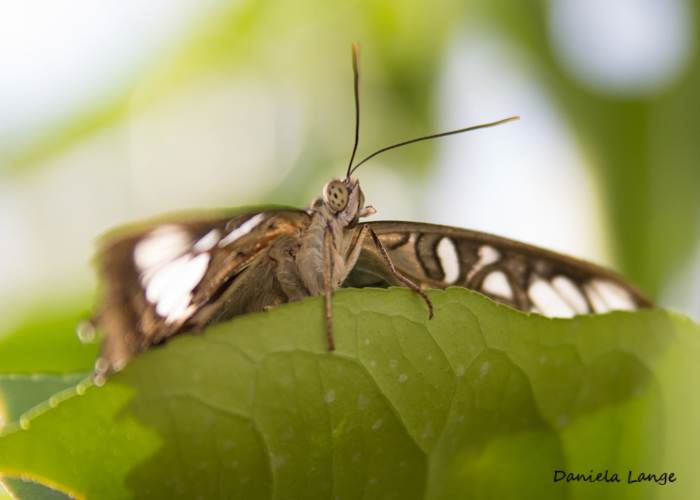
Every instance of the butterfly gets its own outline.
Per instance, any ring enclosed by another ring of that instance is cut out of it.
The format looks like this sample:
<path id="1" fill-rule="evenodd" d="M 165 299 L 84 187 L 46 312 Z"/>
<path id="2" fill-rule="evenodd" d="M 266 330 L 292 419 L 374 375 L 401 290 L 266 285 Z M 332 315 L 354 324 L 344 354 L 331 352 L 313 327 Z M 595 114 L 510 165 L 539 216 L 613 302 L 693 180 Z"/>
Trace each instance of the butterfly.
<path id="1" fill-rule="evenodd" d="M 366 202 L 358 179 L 351 176 L 358 167 L 379 153 L 410 143 L 502 124 L 518 117 L 406 141 L 380 150 L 353 166 L 359 135 L 359 80 L 357 46 L 352 45 L 356 112 L 355 143 L 345 178 L 328 181 L 319 197 L 305 209 L 245 209 L 211 218 L 198 219 L 175 217 L 122 230 L 108 237 L 99 257 L 104 299 L 92 323 L 106 333 L 95 369 L 98 378 L 123 368 L 133 356 L 176 335 L 188 332 L 200 332 L 210 326 L 242 314 L 263 311 L 280 304 L 322 294 L 325 298 L 328 349 L 334 350 L 331 293 L 341 287 L 375 287 L 404 286 L 412 289 L 424 299 L 429 317 L 433 317 L 433 306 L 424 289 L 458 286 L 469 288 L 516 309 L 556 317 L 653 307 L 652 303 L 644 294 L 615 274 L 593 264 L 497 236 L 445 226 L 399 221 L 359 222 L 377 211 Z"/>

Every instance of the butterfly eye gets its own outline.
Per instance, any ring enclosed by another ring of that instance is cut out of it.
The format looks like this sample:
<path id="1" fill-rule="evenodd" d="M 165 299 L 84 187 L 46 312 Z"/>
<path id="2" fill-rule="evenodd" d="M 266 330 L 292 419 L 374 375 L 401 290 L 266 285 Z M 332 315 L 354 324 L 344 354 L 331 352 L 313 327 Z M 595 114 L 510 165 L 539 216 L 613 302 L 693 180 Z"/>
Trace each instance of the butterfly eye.
<path id="1" fill-rule="evenodd" d="M 337 213 L 343 210 L 347 206 L 348 200 L 348 192 L 347 188 L 341 180 L 332 180 L 325 185 L 323 193 L 324 195 L 324 199 L 331 209 L 333 211 Z"/>

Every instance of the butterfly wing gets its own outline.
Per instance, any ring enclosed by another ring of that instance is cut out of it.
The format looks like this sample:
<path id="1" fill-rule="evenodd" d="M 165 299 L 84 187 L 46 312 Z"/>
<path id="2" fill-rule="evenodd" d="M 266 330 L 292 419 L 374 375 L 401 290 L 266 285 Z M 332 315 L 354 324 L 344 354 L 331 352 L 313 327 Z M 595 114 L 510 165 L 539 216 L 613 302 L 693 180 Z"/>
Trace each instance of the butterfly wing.
<path id="1" fill-rule="evenodd" d="M 653 306 L 652 302 L 633 286 L 612 272 L 593 264 L 515 241 L 484 233 L 449 227 L 420 223 L 392 221 L 368 222 L 385 246 L 392 261 L 400 272 L 423 288 L 445 289 L 450 286 L 461 286 L 480 292 L 496 301 L 526 312 L 535 312 L 552 317 L 570 317 L 576 314 L 601 313 L 619 309 L 632 310 Z M 345 286 L 376 286 L 401 285 L 387 270 L 371 239 L 366 239 L 357 265 L 346 281 Z"/>
<path id="2" fill-rule="evenodd" d="M 207 220 L 164 222 L 125 230 L 108 237 L 99 257 L 99 266 L 105 286 L 103 304 L 95 320 L 96 326 L 108 333 L 104 341 L 98 372 L 118 370 L 135 354 L 176 334 L 201 330 L 209 324 L 237 314 L 236 308 L 226 311 L 232 291 L 246 280 L 251 268 L 262 269 L 259 264 L 274 243 L 300 230 L 309 217 L 306 212 L 299 210 L 269 210 Z M 246 305 L 248 313 L 260 305 L 239 300 L 234 306 Z"/>

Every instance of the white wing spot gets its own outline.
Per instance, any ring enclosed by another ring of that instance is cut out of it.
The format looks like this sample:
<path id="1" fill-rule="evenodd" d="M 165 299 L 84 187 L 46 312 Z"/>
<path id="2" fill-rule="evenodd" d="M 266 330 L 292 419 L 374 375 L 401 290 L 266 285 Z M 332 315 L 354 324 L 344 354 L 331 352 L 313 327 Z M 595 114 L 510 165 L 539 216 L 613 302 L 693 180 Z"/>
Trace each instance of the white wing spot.
<path id="1" fill-rule="evenodd" d="M 550 317 L 574 317 L 575 311 L 549 283 L 539 278 L 535 278 L 532 282 L 528 290 L 528 295 L 539 311 L 544 315 Z"/>
<path id="2" fill-rule="evenodd" d="M 185 265 L 190 260 L 191 256 L 188 254 L 180 257 L 166 264 L 160 268 L 152 275 L 147 284 L 145 291 L 147 301 L 152 304 L 156 304 L 168 283 Z"/>
<path id="3" fill-rule="evenodd" d="M 437 246 L 437 254 L 444 272 L 445 276 L 443 281 L 448 284 L 454 283 L 459 276 L 460 269 L 459 258 L 453 241 L 447 237 L 443 237 Z"/>
<path id="4" fill-rule="evenodd" d="M 499 261 L 501 259 L 501 255 L 499 251 L 491 246 L 486 245 L 479 248 L 479 259 L 475 265 L 471 269 L 466 279 L 467 282 L 481 269 L 486 266 Z"/>
<path id="5" fill-rule="evenodd" d="M 233 230 L 225 237 L 219 241 L 219 247 L 224 247 L 232 243 L 251 232 L 264 218 L 264 214 L 258 213 Z"/>
<path id="6" fill-rule="evenodd" d="M 603 300 L 607 304 L 611 310 L 637 310 L 636 304 L 629 292 L 614 282 L 606 281 L 596 279 L 591 281 L 592 286 Z"/>
<path id="7" fill-rule="evenodd" d="M 190 304 L 192 298 L 192 294 L 188 292 L 188 294 L 181 296 L 175 303 L 171 305 L 170 309 L 166 311 L 167 315 L 165 319 L 165 324 L 171 324 L 175 322 L 180 319 L 188 317 L 188 307 Z M 161 302 L 156 306 L 156 311 L 158 311 L 158 307 Z"/>
<path id="8" fill-rule="evenodd" d="M 611 310 L 592 286 L 590 283 L 584 285 L 584 290 L 595 313 L 606 313 Z"/>
<path id="9" fill-rule="evenodd" d="M 167 224 L 158 227 L 149 233 L 140 241 L 134 246 L 133 256 L 134 262 L 139 272 L 151 274 L 166 264 L 181 256 L 189 250 L 191 239 L 186 230 L 181 226 L 173 224 Z"/>
<path id="10" fill-rule="evenodd" d="M 578 314 L 586 314 L 590 312 L 589 305 L 580 289 L 572 280 L 564 276 L 560 275 L 552 278 L 552 286 L 574 310 Z"/>
<path id="11" fill-rule="evenodd" d="M 513 299 L 513 293 L 512 288 L 505 274 L 501 271 L 493 271 L 486 276 L 481 287 L 485 292 L 505 298 L 509 299 Z"/>
<path id="12" fill-rule="evenodd" d="M 479 249 L 479 254 L 480 258 L 479 263 L 482 267 L 496 262 L 501 259 L 501 255 L 498 250 L 490 246 L 484 246 Z"/>
<path id="13" fill-rule="evenodd" d="M 192 292 L 204 276 L 208 267 L 210 256 L 207 252 L 192 258 L 190 253 L 186 256 L 188 260 L 169 276 L 167 282 L 159 294 L 156 305 L 156 311 L 160 316 L 165 317 L 168 323 L 179 320 L 186 316 L 191 299 Z"/>
<path id="14" fill-rule="evenodd" d="M 221 233 L 219 229 L 212 229 L 195 243 L 192 249 L 194 253 L 200 253 L 207 252 L 213 248 L 217 243 L 221 237 Z"/>

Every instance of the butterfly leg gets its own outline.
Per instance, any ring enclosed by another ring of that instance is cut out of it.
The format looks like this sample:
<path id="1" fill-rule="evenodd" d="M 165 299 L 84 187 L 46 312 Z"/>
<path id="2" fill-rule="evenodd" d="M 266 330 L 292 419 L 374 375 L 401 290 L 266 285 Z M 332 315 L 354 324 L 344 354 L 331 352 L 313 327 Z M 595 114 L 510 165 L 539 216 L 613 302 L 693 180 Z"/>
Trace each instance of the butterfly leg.
<path id="1" fill-rule="evenodd" d="M 360 256 L 364 239 L 370 227 L 363 225 L 359 233 L 352 251 L 345 261 L 345 273 L 340 282 L 342 283 L 355 266 Z"/>
<path id="2" fill-rule="evenodd" d="M 332 235 L 332 231 L 330 227 L 326 226 L 324 233 L 323 246 L 323 279 L 325 302 L 327 326 L 327 334 L 329 350 L 333 351 L 335 349 L 332 330 L 332 310 L 331 297 L 333 289 L 332 284 L 332 253 L 331 248 L 333 244 Z"/>
<path id="3" fill-rule="evenodd" d="M 426 293 L 416 284 L 401 274 L 394 266 L 384 246 L 373 229 L 369 226 L 364 226 L 362 230 L 367 229 L 371 235 L 375 244 L 384 260 L 392 275 L 401 281 L 414 291 L 420 294 L 427 304 L 429 308 L 429 319 L 432 319 L 433 315 L 433 305 Z"/>

